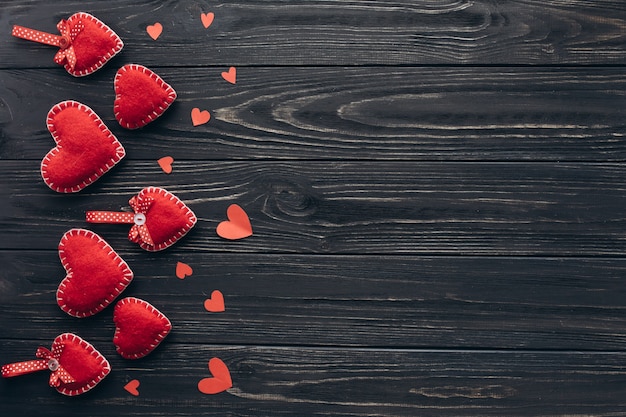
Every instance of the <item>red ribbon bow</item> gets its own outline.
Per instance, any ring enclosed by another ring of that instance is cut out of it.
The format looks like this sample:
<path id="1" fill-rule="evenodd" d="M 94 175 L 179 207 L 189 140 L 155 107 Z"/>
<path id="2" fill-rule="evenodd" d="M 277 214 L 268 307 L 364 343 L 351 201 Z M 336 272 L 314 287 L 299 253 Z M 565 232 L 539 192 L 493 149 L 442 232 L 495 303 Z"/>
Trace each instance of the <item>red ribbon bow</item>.
<path id="1" fill-rule="evenodd" d="M 130 206 L 132 207 L 135 213 L 134 219 L 134 223 L 129 232 L 129 241 L 136 243 L 144 243 L 150 245 L 154 245 L 154 244 L 146 224 L 146 215 L 154 200 L 152 197 L 148 197 L 140 201 L 138 197 L 134 196 L 129 201 Z"/>
<path id="2" fill-rule="evenodd" d="M 62 20 L 56 25 L 61 34 L 58 46 L 61 48 L 54 57 L 54 61 L 58 64 L 63 65 L 66 61 L 73 71 L 76 64 L 76 57 L 74 48 L 72 44 L 78 34 L 84 29 L 84 25 L 80 19 L 70 30 L 67 20 Z"/>
<path id="3" fill-rule="evenodd" d="M 86 221 L 90 223 L 125 224 L 133 224 L 128 235 L 129 240 L 134 243 L 144 243 L 148 245 L 155 245 L 146 224 L 147 214 L 154 201 L 154 197 L 146 197 L 140 200 L 137 195 L 129 199 L 129 204 L 135 213 L 123 212 L 97 211 L 88 211 L 86 214 Z"/>
<path id="4" fill-rule="evenodd" d="M 12 377 L 43 370 L 48 369 L 52 372 L 50 376 L 49 383 L 50 387 L 56 387 L 60 386 L 61 382 L 67 384 L 75 382 L 75 379 L 60 365 L 59 361 L 64 345 L 54 345 L 52 351 L 44 347 L 39 347 L 36 352 L 36 357 L 41 359 L 15 363 L 4 365 L 1 369 L 3 377 Z"/>
<path id="5" fill-rule="evenodd" d="M 79 19 L 74 26 L 70 29 L 68 22 L 62 19 L 57 25 L 57 29 L 61 32 L 61 36 L 55 35 L 40 31 L 16 25 L 13 28 L 12 35 L 24 39 L 48 45 L 60 47 L 60 49 L 54 57 L 54 62 L 60 65 L 67 63 L 73 71 L 77 60 L 74 48 L 72 44 L 80 32 L 84 29 L 84 23 Z"/>

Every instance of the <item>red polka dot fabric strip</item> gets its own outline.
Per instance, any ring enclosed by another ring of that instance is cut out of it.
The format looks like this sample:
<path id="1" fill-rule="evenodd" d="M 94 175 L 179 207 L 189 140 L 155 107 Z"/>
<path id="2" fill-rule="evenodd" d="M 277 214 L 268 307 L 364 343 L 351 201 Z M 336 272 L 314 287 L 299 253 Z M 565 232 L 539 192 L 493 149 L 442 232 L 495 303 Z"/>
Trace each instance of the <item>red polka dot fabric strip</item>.
<path id="1" fill-rule="evenodd" d="M 12 35 L 19 38 L 28 40 L 48 45 L 60 47 L 61 43 L 62 36 L 55 35 L 48 33 L 16 25 L 13 28 Z"/>

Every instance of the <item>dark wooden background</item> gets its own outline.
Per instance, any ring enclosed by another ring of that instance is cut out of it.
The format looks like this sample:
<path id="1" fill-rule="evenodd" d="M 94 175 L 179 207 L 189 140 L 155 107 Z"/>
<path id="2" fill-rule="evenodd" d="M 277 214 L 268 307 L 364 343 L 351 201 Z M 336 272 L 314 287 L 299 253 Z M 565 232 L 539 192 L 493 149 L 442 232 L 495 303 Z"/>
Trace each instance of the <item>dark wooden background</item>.
<path id="1" fill-rule="evenodd" d="M 110 360 L 113 371 L 96 389 L 80 397 L 66 398 L 47 386 L 47 372 L 0 381 L 0 415 L 91 416 L 540 416 L 626 416 L 626 76 L 626 2 L 621 0 L 253 1 L 4 1 L 0 4 L 0 363 L 31 359 L 38 345 L 49 345 L 56 335 L 71 330 L 92 343 Z M 71 227 L 88 227 L 103 236 L 130 265 L 137 276 L 125 294 L 147 299 L 171 319 L 175 330 L 155 352 L 140 361 L 125 361 L 114 352 L 111 308 L 87 320 L 68 317 L 56 306 L 54 294 L 64 274 L 55 249 L 62 234 Z M 59 195 L 46 188 L 39 175 L 40 160 L 54 144 L 43 122 L 50 107 L 69 98 L 91 106 L 126 147 L 127 157 L 109 174 L 77 195 Z M 86 225 L 83 212 L 92 209 L 120 209 L 143 187 L 160 185 L 182 198 L 199 216 L 198 226 L 183 240 L 163 253 L 146 253 L 126 239 L 127 226 Z M 73 78 L 51 61 L 56 50 L 10 37 L 13 23 L 54 33 L 56 22 L 78 11 L 90 12 L 112 27 L 125 42 L 125 49 L 102 70 L 86 78 Z M 113 75 L 125 63 L 146 64 L 178 90 L 178 100 L 162 118 L 137 132 L 124 130 L 113 119 Z M 221 240 L 214 231 L 231 203 L 241 204 L 250 215 L 255 235 L 237 242 Z M 231 369 L 234 388 L 213 396 L 200 394 L 196 382 L 208 376 L 207 361 L 216 355 Z M 224 292 L 226 312 L 206 313 L 202 303 L 214 289 Z M 189 115 L 194 106 L 212 112 L 210 123 L 193 128 Z M 192 265 L 195 274 L 182 281 L 173 275 L 178 260 Z M 155 161 L 168 154 L 175 158 L 173 174 L 165 175 Z M 227 84 L 219 75 L 230 66 L 237 66 L 237 85 Z M 165 28 L 155 42 L 144 29 L 158 20 Z M 122 388 L 131 378 L 141 381 L 138 398 Z M 215 12 L 215 22 L 206 30 L 199 21 L 201 12 Z"/>

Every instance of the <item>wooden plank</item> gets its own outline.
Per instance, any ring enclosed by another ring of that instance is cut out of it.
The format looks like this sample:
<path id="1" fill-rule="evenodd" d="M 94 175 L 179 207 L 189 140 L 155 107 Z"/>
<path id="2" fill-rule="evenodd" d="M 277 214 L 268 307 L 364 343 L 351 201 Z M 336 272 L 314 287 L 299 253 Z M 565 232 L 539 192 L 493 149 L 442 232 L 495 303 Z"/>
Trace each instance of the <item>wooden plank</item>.
<path id="1" fill-rule="evenodd" d="M 626 405 L 623 392 L 626 387 L 625 354 L 621 352 L 602 354 L 547 352 L 392 351 L 229 347 L 178 344 L 162 346 L 150 356 L 140 361 L 123 361 L 111 348 L 97 346 L 111 361 L 113 372 L 94 389 L 80 398 L 63 397 L 48 386 L 45 373 L 0 381 L 4 395 L 0 408 L 4 415 L 36 415 L 44 409 L 47 416 L 67 416 L 68 409 L 80 409 L 82 415 L 99 416 L 149 416 L 170 415 L 174 409 L 177 415 L 298 416 L 403 416 L 428 415 L 482 416 L 611 416 L 620 415 Z M 197 389 L 198 380 L 209 377 L 207 362 L 212 357 L 219 357 L 229 366 L 234 386 L 227 392 L 211 396 L 201 394 Z M 18 342 L 2 340 L 2 358 L 8 360 L 19 360 L 30 357 L 38 345 L 47 341 L 33 340 Z M 131 378 L 140 380 L 139 397 L 133 397 L 122 388 Z"/>
<path id="2" fill-rule="evenodd" d="M 436 160 L 623 161 L 626 157 L 624 132 L 626 81 L 620 68 L 452 68 L 277 68 L 240 68 L 238 82 L 234 87 L 220 78 L 220 68 L 160 68 L 156 70 L 178 90 L 179 98 L 162 118 L 143 129 L 131 131 L 121 128 L 113 117 L 114 94 L 111 82 L 117 67 L 112 66 L 90 77 L 78 79 L 64 75 L 61 70 L 22 70 L 0 71 L 0 153 L 3 159 L 41 159 L 53 144 L 45 125 L 46 114 L 53 105 L 62 100 L 75 99 L 93 107 L 127 148 L 129 159 L 156 159 L 168 153 L 179 159 L 336 159 Z M 213 118 L 208 124 L 196 127 L 191 124 L 190 113 L 194 107 L 210 110 Z"/>
<path id="3" fill-rule="evenodd" d="M 292 1 L 287 4 L 280 1 L 243 1 L 220 4 L 195 0 L 153 2 L 146 0 L 132 2 L 113 0 L 105 2 L 83 1 L 78 8 L 75 1 L 40 2 L 5 0 L 0 3 L 4 26 L 16 24 L 53 32 L 57 22 L 77 11 L 91 12 L 112 27 L 127 44 L 122 56 L 114 65 L 130 61 L 150 65 L 190 66 L 211 64 L 224 65 L 327 65 L 470 64 L 626 64 L 626 46 L 624 34 L 626 7 L 621 0 L 588 1 L 584 0 L 466 1 L 415 2 L 407 0 L 393 1 Z M 52 66 L 53 48 L 28 45 L 22 40 L 8 40 L 0 44 L 0 64 L 3 68 Z M 156 22 L 163 23 L 164 30 L 156 42 L 146 34 L 146 27 Z M 215 22 L 206 30 L 201 23 L 200 13 L 215 12 Z"/>
<path id="4" fill-rule="evenodd" d="M 622 232 L 626 227 L 622 209 L 626 204 L 622 181 L 626 174 L 623 164 L 482 163 L 318 162 L 254 162 L 176 161 L 173 174 L 165 175 L 156 162 L 124 161 L 104 178 L 77 195 L 55 194 L 43 184 L 39 172 L 39 161 L 0 161 L 0 177 L 6 179 L 0 198 L 0 243 L 2 249 L 51 249 L 56 247 L 61 235 L 71 227 L 87 227 L 84 217 L 86 210 L 117 210 L 128 207 L 128 199 L 145 186 L 162 186 L 186 201 L 199 218 L 198 225 L 175 247 L 177 251 L 283 253 L 370 254 L 557 255 L 562 256 L 623 255 L 626 245 Z M 215 234 L 216 224 L 226 219 L 226 209 L 232 202 L 242 205 L 250 216 L 255 233 L 253 237 L 235 242 L 224 241 Z M 128 225 L 93 225 L 93 230 L 101 234 L 115 247 L 122 250 L 136 246 L 127 241 Z"/>
<path id="5" fill-rule="evenodd" d="M 435 348 L 589 350 L 623 350 L 626 345 L 626 318 L 624 314 L 626 259 L 561 258 L 330 256 L 165 253 L 151 254 L 135 251 L 119 252 L 135 272 L 135 279 L 122 296 L 135 296 L 149 301 L 170 318 L 174 327 L 170 342 L 230 345 L 262 345 L 391 348 Z M 65 273 L 59 262 L 57 252 L 51 251 L 0 251 L 3 268 L 0 274 L 0 333 L 4 339 L 28 340 L 34 338 L 53 339 L 59 332 L 72 331 L 92 340 L 110 344 L 114 329 L 111 307 L 92 318 L 76 320 L 62 312 L 55 303 L 55 292 Z M 226 312 L 209 314 L 202 305 L 216 288 L 225 295 Z M 193 267 L 193 275 L 182 281 L 173 274 L 178 260 Z"/>

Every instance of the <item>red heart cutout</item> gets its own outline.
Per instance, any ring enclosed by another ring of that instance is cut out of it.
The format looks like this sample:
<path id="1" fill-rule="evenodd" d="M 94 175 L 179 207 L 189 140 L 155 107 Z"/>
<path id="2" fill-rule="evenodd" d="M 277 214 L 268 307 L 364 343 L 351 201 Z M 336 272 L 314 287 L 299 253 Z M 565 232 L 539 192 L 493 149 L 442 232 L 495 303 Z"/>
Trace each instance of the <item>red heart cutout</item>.
<path id="1" fill-rule="evenodd" d="M 201 19 L 202 23 L 206 30 L 213 22 L 214 18 L 214 13 L 212 12 L 208 12 L 210 13 L 201 13 Z"/>
<path id="2" fill-rule="evenodd" d="M 198 382 L 198 389 L 205 394 L 216 394 L 224 391 L 232 387 L 232 380 L 228 368 L 224 362 L 218 358 L 212 358 L 208 364 L 208 368 L 213 376 L 212 378 L 205 378 Z"/>
<path id="3" fill-rule="evenodd" d="M 42 370 L 51 370 L 49 384 L 62 394 L 70 396 L 78 395 L 89 391 L 110 373 L 111 367 L 107 360 L 90 344 L 75 334 L 65 333 L 55 337 L 50 350 L 40 347 L 35 355 L 40 359 L 24 362 L 9 364 L 2 366 L 2 377 L 12 377 Z"/>
<path id="4" fill-rule="evenodd" d="M 172 165 L 174 161 L 174 158 L 170 156 L 166 156 L 161 158 L 157 161 L 162 170 L 167 174 L 170 174 L 173 170 Z"/>
<path id="5" fill-rule="evenodd" d="M 160 35 L 161 35 L 163 28 L 162 24 L 158 22 L 157 22 L 153 25 L 151 25 L 147 26 L 146 30 L 149 35 L 153 40 L 157 40 Z"/>
<path id="6" fill-rule="evenodd" d="M 60 260 L 67 273 L 58 288 L 56 296 L 58 304 L 63 311 L 74 317 L 86 317 L 96 314 L 105 308 L 126 288 L 133 278 L 133 273 L 125 262 L 112 248 L 106 241 L 93 232 L 83 229 L 71 229 L 63 235 L 58 247 Z"/>
<path id="7" fill-rule="evenodd" d="M 133 297 L 128 297 L 121 300 L 116 304 L 113 315 L 113 319 L 116 326 L 113 342 L 116 347 L 117 352 L 123 357 L 127 359 L 136 359 L 144 357 L 155 349 L 171 331 L 172 325 L 168 318 L 158 310 L 146 301 Z"/>
<path id="8" fill-rule="evenodd" d="M 104 65 L 113 57 L 121 51 L 124 45 L 122 41 L 117 34 L 102 22 L 88 13 L 80 12 L 72 15 L 66 20 L 62 20 L 56 25 L 62 36 L 53 35 L 14 25 L 13 36 L 58 47 L 60 48 L 53 60 L 58 64 L 63 65 L 67 72 L 74 76 L 83 76 L 93 73 Z"/>
<path id="9" fill-rule="evenodd" d="M 228 207 L 227 212 L 228 221 L 221 222 L 217 227 L 216 231 L 219 236 L 226 239 L 233 240 L 244 238 L 252 235 L 252 227 L 248 216 L 244 210 L 240 206 L 233 204 Z"/>
<path id="10" fill-rule="evenodd" d="M 193 274 L 193 270 L 188 264 L 181 262 L 177 262 L 176 271 L 176 275 L 179 279 L 183 279 Z"/>
<path id="11" fill-rule="evenodd" d="M 234 67 L 230 67 L 228 72 L 222 72 L 221 75 L 223 79 L 232 84 L 236 84 L 236 68 Z"/>
<path id="12" fill-rule="evenodd" d="M 61 102 L 51 108 L 47 116 L 47 127 L 57 145 L 43 159 L 41 165 L 41 174 L 46 185 L 57 192 L 68 193 L 77 192 L 94 182 L 118 163 L 125 155 L 125 151 L 122 145 L 92 109 L 78 102 L 70 100 Z"/>
<path id="13" fill-rule="evenodd" d="M 221 312 L 225 311 L 225 303 L 223 294 L 218 290 L 214 290 L 211 295 L 211 298 L 205 300 L 204 305 L 205 309 L 210 312 Z"/>
<path id="14" fill-rule="evenodd" d="M 134 396 L 139 396 L 139 393 L 138 388 L 140 384 L 140 382 L 136 379 L 132 379 L 134 380 L 129 381 L 124 387 L 125 390 Z"/>
<path id="15" fill-rule="evenodd" d="M 120 125 L 128 129 L 136 129 L 146 125 L 162 115 L 176 99 L 177 95 L 174 89 L 155 73 L 146 67 L 135 64 L 126 64 L 117 71 L 114 81 L 115 94 L 114 109 L 115 116 Z"/>
<path id="16" fill-rule="evenodd" d="M 191 117 L 193 126 L 197 126 L 208 123 L 211 117 L 210 113 L 206 110 L 202 110 L 202 111 L 198 108 L 193 108 L 191 112 Z"/>

